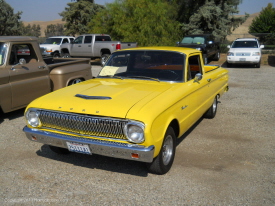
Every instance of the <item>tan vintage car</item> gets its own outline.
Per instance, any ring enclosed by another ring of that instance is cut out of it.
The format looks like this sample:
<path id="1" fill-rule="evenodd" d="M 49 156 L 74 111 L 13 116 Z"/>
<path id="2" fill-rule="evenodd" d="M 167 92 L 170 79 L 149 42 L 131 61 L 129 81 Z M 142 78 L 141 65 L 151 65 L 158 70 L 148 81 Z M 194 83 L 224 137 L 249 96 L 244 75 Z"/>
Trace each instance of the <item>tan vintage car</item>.
<path id="1" fill-rule="evenodd" d="M 51 58 L 45 59 L 42 58 L 41 51 L 36 37 L 31 37 L 1 36 L 0 39 L 0 109 L 5 113 L 26 107 L 31 101 L 43 95 L 66 86 L 80 82 L 92 78 L 90 59 L 55 59 Z"/>

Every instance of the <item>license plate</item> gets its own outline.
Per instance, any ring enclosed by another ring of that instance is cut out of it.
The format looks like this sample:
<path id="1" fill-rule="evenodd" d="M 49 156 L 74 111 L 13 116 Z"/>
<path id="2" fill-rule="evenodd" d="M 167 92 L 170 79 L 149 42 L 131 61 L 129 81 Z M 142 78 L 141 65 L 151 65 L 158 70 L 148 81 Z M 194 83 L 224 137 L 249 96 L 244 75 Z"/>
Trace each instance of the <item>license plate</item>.
<path id="1" fill-rule="evenodd" d="M 91 154 L 91 152 L 88 146 L 88 145 L 80 143 L 72 142 L 66 142 L 68 147 L 68 150 L 72 152 L 74 152 L 86 154 Z"/>
<path id="2" fill-rule="evenodd" d="M 239 61 L 246 61 L 246 58 L 240 58 Z"/>

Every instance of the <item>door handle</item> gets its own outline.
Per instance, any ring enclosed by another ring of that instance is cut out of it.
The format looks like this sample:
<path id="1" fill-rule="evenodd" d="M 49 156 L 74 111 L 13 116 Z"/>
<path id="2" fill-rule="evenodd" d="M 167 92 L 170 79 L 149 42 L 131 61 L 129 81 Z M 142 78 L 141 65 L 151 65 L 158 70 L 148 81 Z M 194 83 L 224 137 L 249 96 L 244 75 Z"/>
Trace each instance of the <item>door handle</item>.
<path id="1" fill-rule="evenodd" d="M 45 69 L 47 67 L 45 66 L 38 66 L 38 69 Z"/>
<path id="2" fill-rule="evenodd" d="M 209 82 L 213 81 L 212 80 L 211 78 L 206 80 Z"/>
<path id="3" fill-rule="evenodd" d="M 81 47 L 81 45 L 77 46 L 80 47 Z"/>

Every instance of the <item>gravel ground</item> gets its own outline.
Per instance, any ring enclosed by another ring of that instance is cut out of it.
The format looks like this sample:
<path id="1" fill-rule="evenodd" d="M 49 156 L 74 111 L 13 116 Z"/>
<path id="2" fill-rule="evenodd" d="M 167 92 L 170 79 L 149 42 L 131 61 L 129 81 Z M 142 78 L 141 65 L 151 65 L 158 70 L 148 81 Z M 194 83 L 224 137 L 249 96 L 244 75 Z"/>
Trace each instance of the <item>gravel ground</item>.
<path id="1" fill-rule="evenodd" d="M 230 76 L 230 90 L 219 101 L 217 116 L 213 120 L 201 119 L 187 134 L 180 138 L 176 153 L 175 161 L 170 172 L 162 176 L 148 173 L 143 163 L 111 158 L 95 155 L 91 156 L 73 153 L 66 155 L 58 155 L 51 152 L 47 146 L 29 141 L 21 130 L 25 124 L 23 116 L 24 110 L 20 110 L 6 114 L 0 114 L 0 201 L 0 205 L 156 205 L 275 205 L 275 143 L 274 136 L 275 80 L 275 67 L 263 66 L 259 69 L 253 68 L 229 68 Z M 95 65 L 93 69 L 98 71 L 99 67 Z"/>

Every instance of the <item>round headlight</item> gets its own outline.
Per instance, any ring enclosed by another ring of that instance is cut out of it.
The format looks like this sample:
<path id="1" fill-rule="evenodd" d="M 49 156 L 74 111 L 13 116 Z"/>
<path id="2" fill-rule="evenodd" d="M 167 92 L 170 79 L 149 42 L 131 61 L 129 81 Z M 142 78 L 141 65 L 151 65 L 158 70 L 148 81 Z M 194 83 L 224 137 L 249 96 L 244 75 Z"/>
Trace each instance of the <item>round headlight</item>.
<path id="1" fill-rule="evenodd" d="M 129 140 L 130 141 L 136 143 L 142 143 L 144 140 L 144 128 L 143 124 L 135 122 L 130 122 L 132 123 L 128 123 L 125 127 L 125 131 L 124 129 L 126 135 Z"/>
<path id="2" fill-rule="evenodd" d="M 37 127 L 41 124 L 40 123 L 39 117 L 37 111 L 33 110 L 34 111 L 30 110 L 32 111 L 28 111 L 26 117 L 27 120 L 29 125 L 33 127 Z"/>

